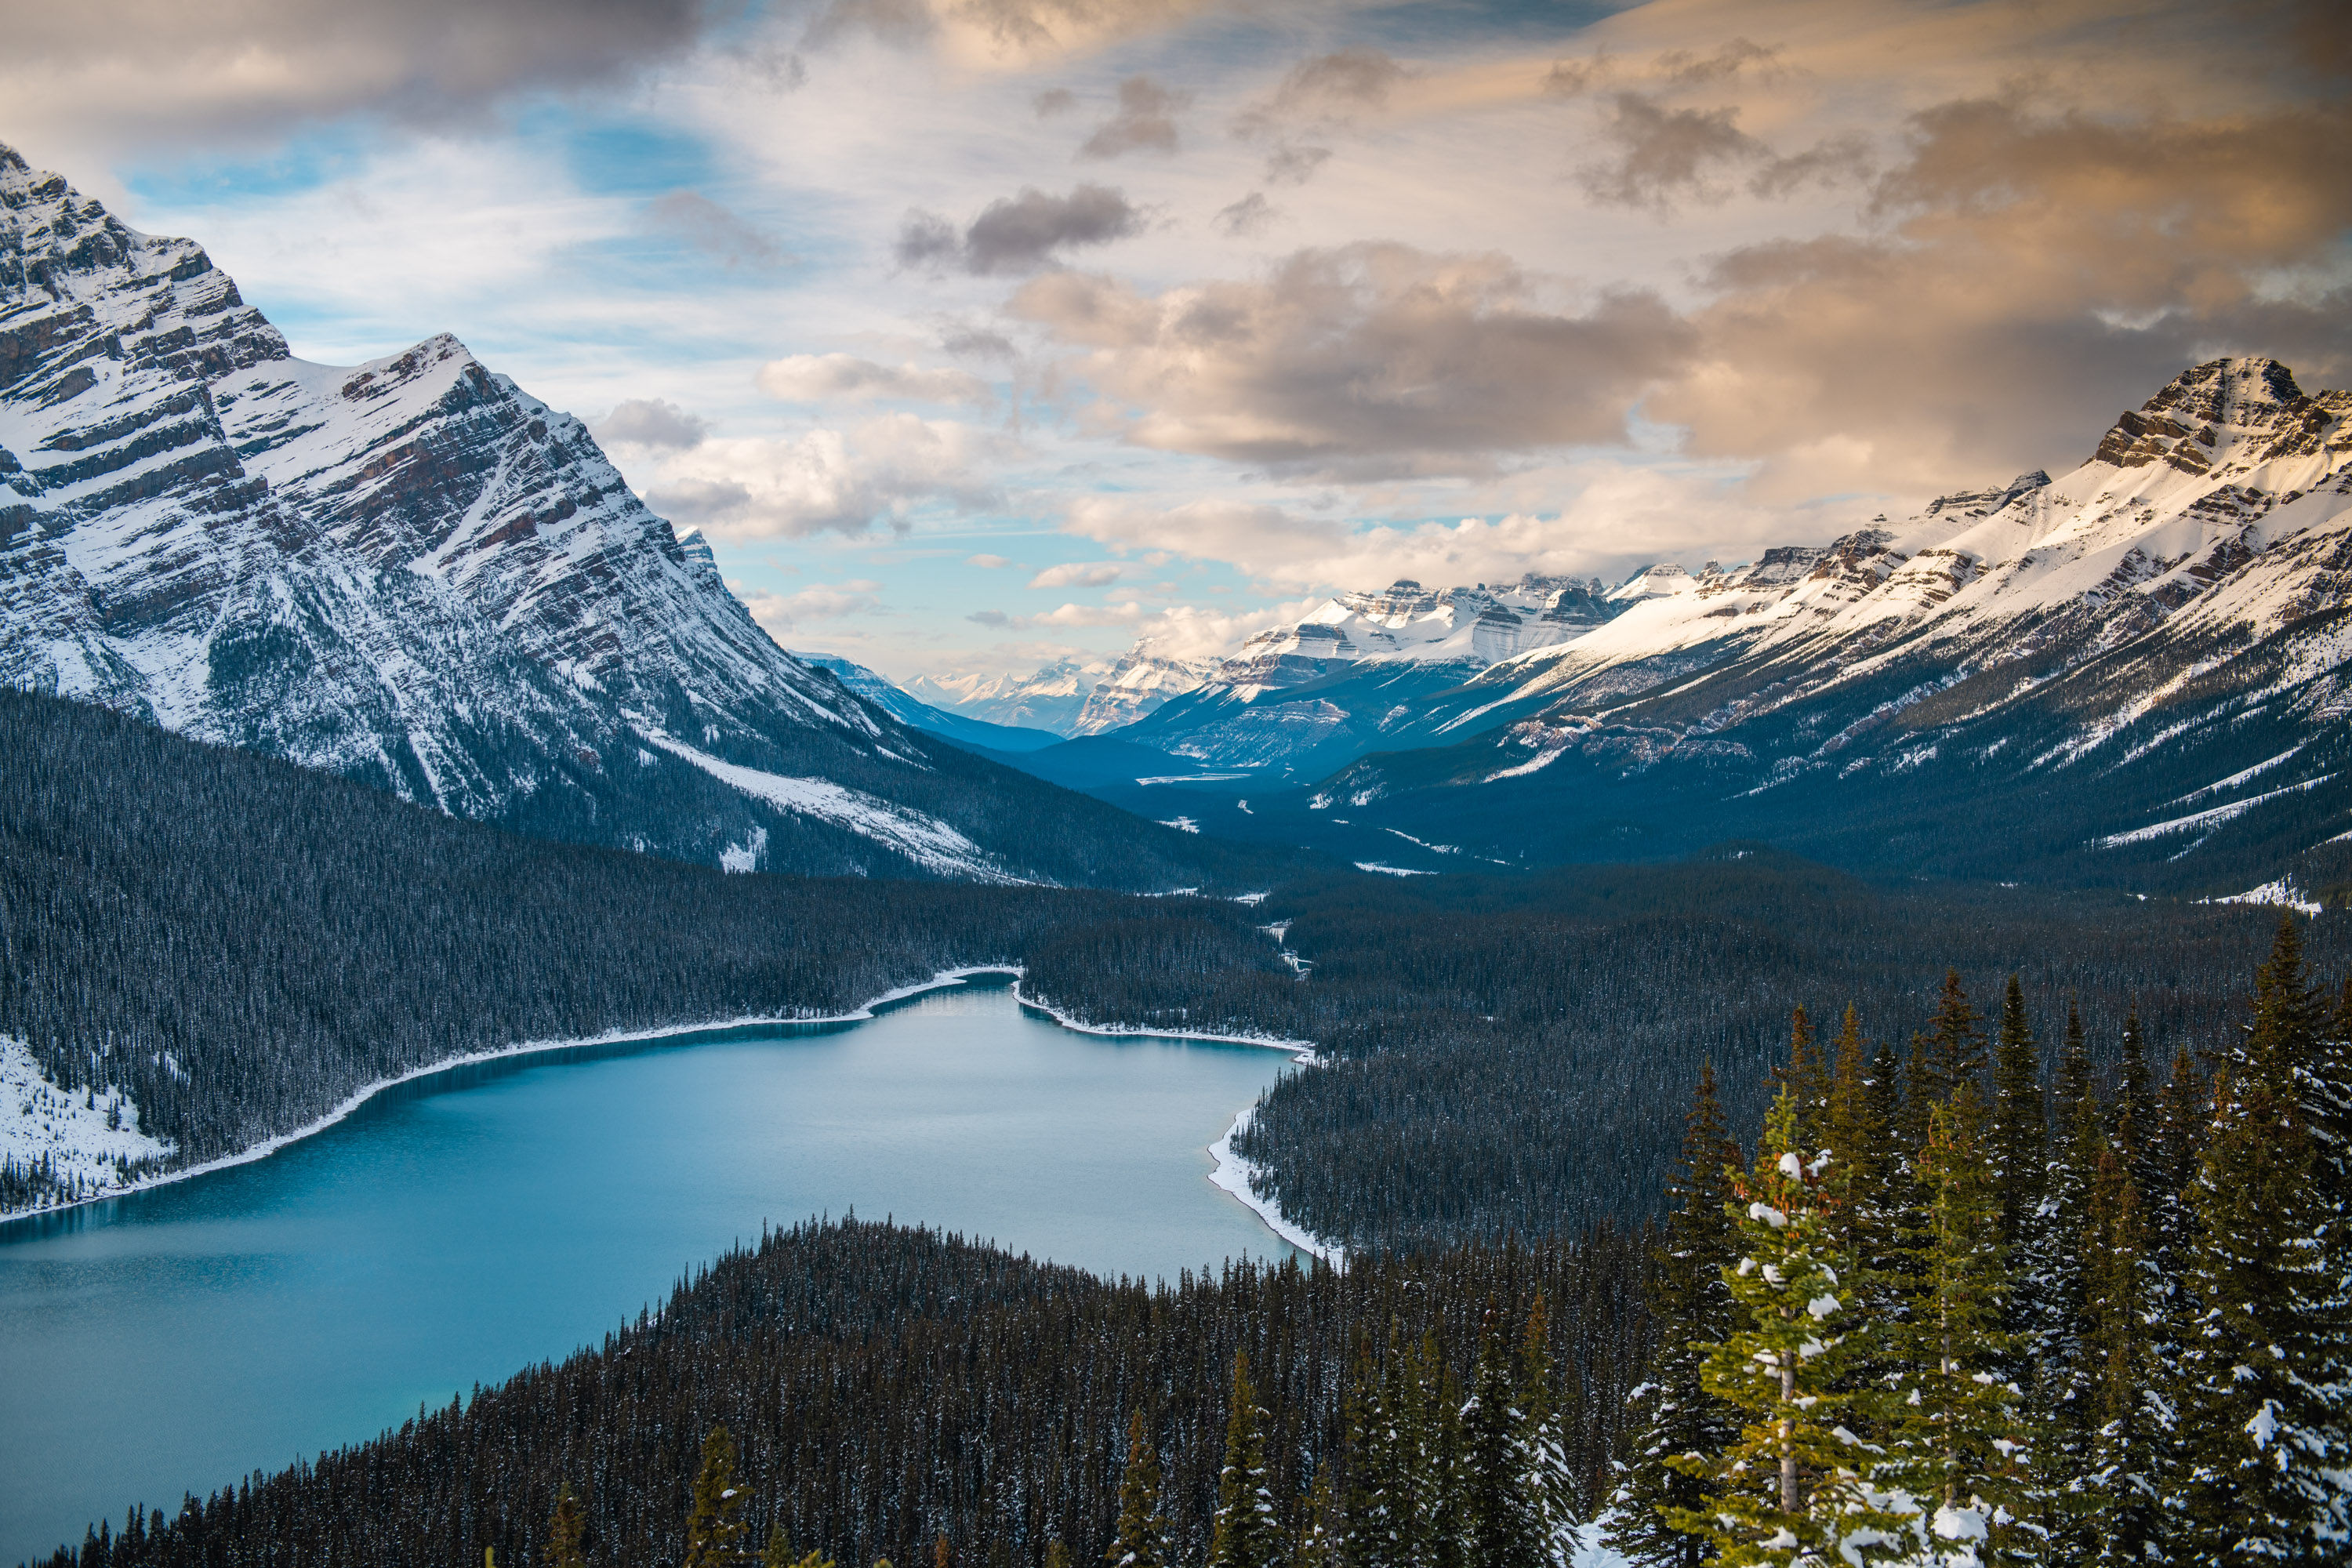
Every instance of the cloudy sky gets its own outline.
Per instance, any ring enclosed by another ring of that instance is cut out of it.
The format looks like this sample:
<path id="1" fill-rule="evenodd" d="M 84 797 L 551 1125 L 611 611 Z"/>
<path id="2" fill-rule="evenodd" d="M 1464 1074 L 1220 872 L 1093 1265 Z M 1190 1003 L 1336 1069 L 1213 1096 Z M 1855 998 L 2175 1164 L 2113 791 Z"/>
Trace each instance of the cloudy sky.
<path id="1" fill-rule="evenodd" d="M 1211 652 L 1335 589 L 1746 559 L 1771 542 L 1816 542 L 1943 490 L 2078 463 L 2113 417 L 2200 358 L 2273 353 L 2315 388 L 2352 380 L 2352 36 L 2340 5 L 2132 0 L 1432 0 L 1400 6 L 1331 0 L 160 0 L 1 1 L 0 139 L 105 199 L 139 228 L 197 237 L 308 358 L 351 363 L 447 330 L 536 395 L 585 416 L 656 510 L 710 536 L 730 580 L 786 646 L 844 652 L 895 676 L 1018 668 L 1157 636 L 1172 652 Z"/>

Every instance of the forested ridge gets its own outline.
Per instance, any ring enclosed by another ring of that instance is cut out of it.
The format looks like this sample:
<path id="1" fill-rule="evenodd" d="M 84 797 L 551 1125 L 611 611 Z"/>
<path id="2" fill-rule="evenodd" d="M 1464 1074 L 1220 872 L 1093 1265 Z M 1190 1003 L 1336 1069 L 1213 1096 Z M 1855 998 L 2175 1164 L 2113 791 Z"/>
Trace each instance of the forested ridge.
<path id="1" fill-rule="evenodd" d="M 1601 1231 L 1582 1242 L 1459 1249 L 1436 1257 L 1366 1258 L 1346 1271 L 1243 1262 L 1169 1283 L 1112 1282 L 931 1232 L 850 1221 L 772 1233 L 681 1285 L 664 1308 L 558 1365 L 541 1365 L 367 1442 L 163 1511 L 134 1510 L 46 1568 L 379 1568 L 387 1563 L 540 1563 L 562 1488 L 576 1493 L 585 1561 L 600 1566 L 748 1563 L 770 1543 L 856 1563 L 1045 1565 L 1057 1543 L 1071 1560 L 1097 1561 L 1116 1532 L 1133 1420 L 1139 1415 L 1160 1472 L 1154 1513 L 1171 1561 L 1198 1562 L 1208 1552 L 1218 1507 L 1234 1357 L 1244 1353 L 1268 1418 L 1261 1477 L 1284 1551 L 1313 1517 L 1316 1478 L 1343 1488 L 1356 1367 L 1387 1376 L 1398 1403 L 1441 1425 L 1496 1332 L 1516 1350 L 1541 1300 L 1542 1373 L 1565 1503 L 1575 1508 L 1600 1490 L 1628 1374 L 1647 1354 L 1639 1240 Z M 715 1426 L 730 1435 L 740 1535 L 720 1551 L 689 1539 L 702 1447 Z"/>
<path id="2" fill-rule="evenodd" d="M 20 1037 L 60 1089 L 128 1089 L 143 1131 L 174 1145 L 172 1165 L 197 1163 L 311 1123 L 365 1085 L 457 1056 L 514 1045 L 745 1017 L 830 1016 L 954 965 L 1015 963 L 1046 931 L 1100 920 L 1129 899 L 1101 892 L 929 882 L 739 876 L 649 857 L 520 837 L 270 759 L 192 742 L 101 709 L 0 689 L 0 1037 Z M 0 1169 L 0 1210 L 73 1197 L 34 1168 Z"/>
<path id="3" fill-rule="evenodd" d="M 1681 866 L 1572 868 L 1532 877 L 1304 878 L 1284 883 L 1258 908 L 1127 906 L 1107 924 L 1059 935 L 1034 952 L 1024 988 L 1079 1017 L 1314 1040 L 1331 1065 L 1285 1078 L 1267 1092 L 1235 1148 L 1257 1165 L 1286 1215 L 1318 1235 L 1353 1245 L 1440 1245 L 1461 1237 L 1548 1234 L 1605 1216 L 1622 1222 L 1655 1213 L 1678 1144 L 1682 1100 L 1704 1060 L 1717 1065 L 1735 1120 L 1754 1122 L 1793 1006 L 1833 1016 L 1852 1003 L 1874 1036 L 1901 1041 L 1929 1023 L 1948 966 L 1979 991 L 2015 973 L 2038 1016 L 2078 1007 L 2101 1070 L 2113 1068 L 2125 1017 L 2135 1010 L 2152 1050 L 2215 1049 L 2242 1016 L 2247 979 L 2268 942 L 2277 911 L 2082 891 L 1920 883 L 1878 886 L 1759 847 L 1733 845 Z M 2309 923 L 2314 960 L 2334 969 L 2352 954 L 2352 918 L 2331 912 Z M 1302 981 L 1260 928 L 1272 922 L 1307 968 Z"/>

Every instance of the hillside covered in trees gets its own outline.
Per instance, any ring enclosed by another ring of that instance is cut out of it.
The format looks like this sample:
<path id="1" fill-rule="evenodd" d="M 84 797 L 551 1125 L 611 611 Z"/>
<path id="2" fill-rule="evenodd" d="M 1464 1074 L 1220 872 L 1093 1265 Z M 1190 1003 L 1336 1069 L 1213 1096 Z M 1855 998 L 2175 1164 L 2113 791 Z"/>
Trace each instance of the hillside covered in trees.
<path id="1" fill-rule="evenodd" d="M 1259 908 L 1126 906 L 1117 922 L 1063 934 L 1034 951 L 1024 988 L 1082 1017 L 1307 1038 L 1323 1047 L 1326 1069 L 1287 1076 L 1267 1093 L 1235 1147 L 1256 1164 L 1287 1215 L 1317 1234 L 1357 1247 L 1544 1234 L 1654 1213 L 1680 1139 L 1680 1107 L 1704 1060 L 1716 1064 L 1737 1121 L 1759 1119 L 1792 1007 L 1832 1017 L 1853 1004 L 1871 1036 L 1900 1042 L 1930 1023 L 1948 966 L 1981 993 L 2014 972 L 2037 1017 L 2079 1008 L 2095 1065 L 2112 1071 L 2131 1011 L 2154 1052 L 2211 1048 L 2242 1016 L 2246 981 L 2268 943 L 2276 910 L 2061 890 L 1927 884 L 1873 885 L 1759 847 L 1733 846 L 1681 866 L 1578 868 L 1532 877 L 1311 878 L 1286 882 Z M 2314 960 L 2332 973 L 2352 957 L 2352 920 L 2331 912 L 2310 923 Z M 1258 928 L 1271 921 L 1307 972 L 1303 982 Z"/>

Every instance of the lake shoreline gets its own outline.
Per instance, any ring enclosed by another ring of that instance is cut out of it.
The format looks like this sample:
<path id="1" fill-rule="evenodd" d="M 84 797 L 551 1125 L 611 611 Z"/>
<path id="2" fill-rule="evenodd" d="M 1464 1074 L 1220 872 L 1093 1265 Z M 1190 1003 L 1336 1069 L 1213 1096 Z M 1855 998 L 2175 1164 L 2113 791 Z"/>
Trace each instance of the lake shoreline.
<path id="1" fill-rule="evenodd" d="M 1012 965 L 974 965 L 937 972 L 929 980 L 896 988 L 867 1000 L 847 1013 L 813 1016 L 756 1016 L 562 1039 L 530 1041 L 442 1059 L 370 1084 L 352 1094 L 323 1116 L 295 1130 L 270 1137 L 238 1152 L 191 1166 L 156 1173 L 67 1203 L 0 1214 L 0 1237 L 16 1224 L 52 1216 L 262 1160 L 341 1123 L 381 1093 L 439 1074 L 534 1055 L 670 1040 L 749 1029 L 829 1026 L 871 1020 L 877 1009 L 936 990 L 960 985 L 977 974 L 1007 974 L 1017 980 L 1023 971 Z"/>
<path id="2" fill-rule="evenodd" d="M 1073 1032 L 1102 1037 L 1143 1039 L 1157 1038 L 1238 1045 L 1285 1051 L 1299 1065 L 1320 1065 L 1313 1043 L 1268 1036 L 1247 1036 L 1087 1024 L 1020 992 L 1025 969 L 1019 965 L 981 964 L 939 971 L 928 980 L 893 988 L 845 1013 L 813 1016 L 756 1016 L 555 1040 L 530 1041 L 444 1059 L 367 1085 L 309 1124 L 200 1164 L 153 1174 L 69 1202 L 0 1215 L 0 1239 L 18 1225 L 39 1221 L 258 1161 L 336 1126 L 386 1091 L 464 1068 L 551 1053 L 668 1041 L 683 1044 L 703 1036 L 719 1036 L 740 1030 L 830 1026 L 870 1021 L 877 1009 L 986 975 L 1008 976 L 1015 1004 Z M 1317 1258 L 1339 1264 L 1345 1249 L 1314 1237 L 1250 1189 L 1256 1168 L 1230 1150 L 1230 1140 L 1244 1127 L 1255 1108 L 1245 1107 L 1224 1135 L 1206 1148 L 1215 1163 L 1206 1180 L 1255 1213 L 1273 1235 Z"/>

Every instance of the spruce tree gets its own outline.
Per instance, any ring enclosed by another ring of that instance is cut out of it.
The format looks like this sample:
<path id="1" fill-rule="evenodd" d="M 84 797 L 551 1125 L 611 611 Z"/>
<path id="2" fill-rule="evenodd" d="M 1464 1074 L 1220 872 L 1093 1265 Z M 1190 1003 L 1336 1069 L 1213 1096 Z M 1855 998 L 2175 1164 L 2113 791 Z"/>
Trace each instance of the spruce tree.
<path id="1" fill-rule="evenodd" d="M 1343 1562 L 1340 1522 L 1328 1464 L 1318 1467 L 1307 1504 L 1306 1520 L 1291 1559 L 1292 1568 L 1341 1568 Z"/>
<path id="2" fill-rule="evenodd" d="M 2191 1440 L 2188 1499 L 2189 1544 L 2216 1561 L 2317 1561 L 2342 1556 L 2352 1535 L 2352 1434 L 2347 1434 L 2345 1337 L 2349 1332 L 2336 1221 L 2313 1125 L 2323 1010 L 2304 973 L 2299 932 L 2292 914 L 2282 917 L 2270 958 L 2257 972 L 2252 1019 L 2214 1085 L 2212 1131 L 2189 1196 L 2197 1227 L 2188 1281 L 2197 1313 L 2186 1335 L 2183 1359 Z"/>
<path id="3" fill-rule="evenodd" d="M 1773 1105 L 1753 1168 L 1735 1184 L 1732 1215 L 1742 1257 L 1725 1277 L 1742 1315 L 1735 1331 L 1711 1349 L 1704 1373 L 1707 1388 L 1749 1418 L 1738 1439 L 1719 1454 L 1676 1457 L 1672 1463 L 1717 1489 L 1704 1508 L 1670 1513 L 1670 1523 L 1707 1539 L 1724 1568 L 1837 1562 L 1851 1547 L 1855 1561 L 1907 1538 L 1915 1520 L 1874 1480 L 1883 1460 L 1843 1419 L 1864 1397 L 1841 1387 L 1841 1372 L 1870 1325 L 1855 1321 L 1840 1296 L 1854 1266 L 1830 1169 L 1832 1156 L 1806 1157 L 1798 1150 L 1795 1096 L 1785 1088 Z"/>
<path id="4" fill-rule="evenodd" d="M 2002 1245 L 2015 1251 L 2030 1243 L 2029 1225 L 2040 1206 L 2045 1178 L 2047 1116 L 2042 1092 L 2039 1049 L 2027 1015 L 2020 977 L 2013 973 L 2008 979 L 1994 1053 L 1994 1089 L 1987 1133 L 1988 1151 L 1997 1175 Z"/>
<path id="5" fill-rule="evenodd" d="M 1714 1455 L 1728 1446 L 1740 1427 L 1738 1412 L 1707 1392 L 1701 1379 L 1709 1347 L 1727 1338 L 1734 1327 L 1731 1294 L 1722 1272 L 1734 1259 L 1734 1230 L 1728 1216 L 1732 1171 L 1741 1158 L 1720 1108 L 1712 1062 L 1704 1064 L 1686 1122 L 1681 1157 L 1667 1194 L 1675 1202 L 1652 1260 L 1647 1302 L 1658 1342 L 1647 1375 L 1629 1398 L 1624 1426 L 1626 1458 L 1619 1462 L 1610 1542 L 1631 1562 L 1696 1568 L 1706 1549 L 1702 1539 L 1668 1525 L 1665 1510 L 1699 1511 L 1711 1493 L 1712 1482 L 1670 1465 L 1672 1457 Z"/>
<path id="6" fill-rule="evenodd" d="M 1921 1205 L 1912 1229 L 1919 1288 L 1906 1339 L 1909 1366 L 1902 1380 L 1896 1441 L 1914 1489 L 1934 1512 L 1928 1526 L 1943 1562 L 2027 1562 L 2039 1547 L 2011 1524 L 2025 1503 L 2029 1480 L 2021 1392 L 2008 1378 L 2014 1341 L 2002 1328 L 2004 1304 L 2011 1289 L 1995 1173 L 1982 1143 L 1984 1106 L 1973 1085 L 1963 1079 L 1947 1100 L 1932 1108 L 1928 1137 L 1920 1157 Z"/>
<path id="7" fill-rule="evenodd" d="M 1789 1060 L 1784 1067 L 1773 1069 L 1774 1084 L 1790 1089 L 1796 1097 L 1798 1111 L 1798 1137 L 1802 1147 L 1814 1148 L 1822 1138 L 1831 1084 L 1830 1067 L 1816 1045 L 1816 1031 L 1803 1005 L 1792 1008 Z"/>
<path id="8" fill-rule="evenodd" d="M 1490 1300 L 1483 1329 L 1470 1401 L 1463 1413 L 1465 1531 L 1471 1562 L 1486 1568 L 1538 1568 L 1539 1547 L 1530 1545 L 1520 1476 L 1517 1473 L 1521 1412 L 1517 1408 L 1509 1346 Z"/>
<path id="9" fill-rule="evenodd" d="M 725 1425 L 713 1426 L 702 1445 L 700 1467 L 694 1486 L 682 1568 L 734 1568 L 749 1560 L 743 1542 L 749 1527 L 743 1517 L 748 1498 L 735 1477 L 739 1451 Z"/>
<path id="10" fill-rule="evenodd" d="M 1104 1557 L 1110 1568 L 1170 1568 L 1172 1559 L 1160 1498 L 1161 1480 L 1159 1454 L 1140 1405 L 1130 1413 L 1128 1451 L 1118 1495 L 1118 1510 L 1115 1536 Z"/>
<path id="11" fill-rule="evenodd" d="M 1555 1391 L 1554 1366 L 1549 1346 L 1549 1315 L 1546 1298 L 1537 1293 L 1521 1339 L 1515 1396 L 1520 1415 L 1514 1469 L 1520 1478 L 1528 1538 L 1541 1544 L 1541 1561 L 1557 1568 L 1568 1568 L 1575 1544 L 1575 1533 L 1580 1513 L 1578 1486 L 1570 1467 L 1565 1431 L 1567 1415 Z"/>
<path id="12" fill-rule="evenodd" d="M 1249 1378 L 1246 1352 L 1235 1352 L 1228 1422 L 1207 1568 L 1279 1568 L 1287 1552 L 1265 1457 L 1264 1427 L 1268 1417 Z"/>
<path id="13" fill-rule="evenodd" d="M 584 1568 L 585 1561 L 583 1547 L 584 1521 L 571 1486 L 566 1482 L 560 1487 L 557 1501 L 549 1522 L 547 1542 L 541 1556 L 545 1568 Z"/>
<path id="14" fill-rule="evenodd" d="M 2081 1496 L 2096 1503 L 2077 1549 L 2079 1558 L 2116 1568 L 2164 1561 L 2170 1462 L 2177 1426 L 2162 1354 L 2165 1300 L 2150 1254 L 2146 1214 L 2128 1164 L 2120 1147 L 2102 1151 L 2091 1187 L 2090 1231 L 2085 1243 L 2084 1331 L 2079 1345 L 2079 1382 L 2085 1387 L 2091 1436 L 2080 1466 Z M 2118 1124 L 2128 1129 L 2130 1100 L 2119 1105 Z"/>
<path id="15" fill-rule="evenodd" d="M 2310 1243 L 2317 1226 L 2313 1144 L 2294 1115 L 2262 1082 L 2244 1082 L 2224 1070 L 2214 1090 L 2214 1131 L 2189 1194 L 2197 1227 L 2187 1281 L 2197 1312 L 2185 1332 L 2183 1373 L 2189 1460 L 2184 1556 L 2204 1562 L 2317 1562 L 2341 1547 L 2343 1502 L 2337 1473 L 2346 1468 L 2339 1390 L 2314 1379 L 2336 1359 L 2338 1328 L 2326 1307 L 2341 1290 L 2325 1258 Z"/>
<path id="16" fill-rule="evenodd" d="M 1349 1568 L 1415 1568 L 1419 1546 L 1414 1465 L 1400 1405 L 1404 1401 L 1392 1329 L 1390 1354 L 1384 1360 L 1376 1354 L 1369 1334 L 1360 1339 L 1345 1408 L 1348 1488 L 1341 1555 Z"/>

